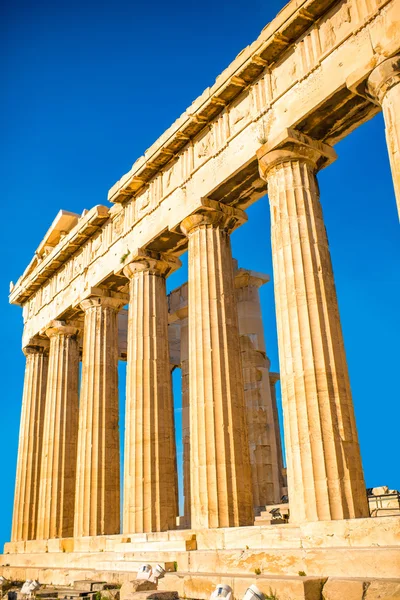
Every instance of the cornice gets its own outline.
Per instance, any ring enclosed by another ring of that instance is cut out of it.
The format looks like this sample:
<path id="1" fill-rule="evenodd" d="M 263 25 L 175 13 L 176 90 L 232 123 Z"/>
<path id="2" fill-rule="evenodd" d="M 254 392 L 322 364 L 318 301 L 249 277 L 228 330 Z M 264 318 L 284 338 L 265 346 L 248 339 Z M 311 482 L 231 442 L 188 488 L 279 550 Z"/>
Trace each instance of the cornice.
<path id="1" fill-rule="evenodd" d="M 11 290 L 9 298 L 11 304 L 23 304 L 54 272 L 58 270 L 63 263 L 80 248 L 109 217 L 109 210 L 106 206 L 97 205 L 81 217 L 77 224 L 53 249 L 48 255 L 35 265 L 31 263 L 31 269 L 26 271 Z"/>
<path id="2" fill-rule="evenodd" d="M 300 2 L 291 1 L 262 31 L 257 40 L 243 50 L 229 66 L 219 75 L 211 88 L 207 88 L 155 143 L 133 164 L 132 169 L 119 180 L 109 191 L 108 200 L 114 203 L 123 202 L 133 196 L 144 186 L 194 137 L 244 90 L 257 79 L 266 68 L 272 66 L 295 41 L 321 16 L 339 0 L 304 0 Z"/>

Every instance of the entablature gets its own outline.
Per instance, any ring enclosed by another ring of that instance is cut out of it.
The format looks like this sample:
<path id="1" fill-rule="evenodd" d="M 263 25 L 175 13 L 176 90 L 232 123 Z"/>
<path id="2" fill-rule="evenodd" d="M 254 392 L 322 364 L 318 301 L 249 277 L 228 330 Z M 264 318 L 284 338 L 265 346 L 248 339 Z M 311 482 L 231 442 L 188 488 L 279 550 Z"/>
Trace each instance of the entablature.
<path id="1" fill-rule="evenodd" d="M 58 270 L 61 265 L 83 245 L 86 240 L 91 237 L 108 218 L 109 208 L 99 205 L 94 207 L 83 216 L 79 218 L 75 213 L 67 213 L 67 211 L 60 211 L 37 251 L 35 268 L 30 272 L 25 272 L 12 289 L 10 295 L 10 304 L 22 304 L 53 274 Z M 71 217 L 69 224 L 73 223 L 73 227 L 61 237 L 60 232 L 56 233 L 55 228 L 61 221 L 63 227 L 66 214 Z M 48 253 L 43 254 L 44 247 L 49 247 Z M 48 243 L 49 239 L 54 245 Z"/>
<path id="2" fill-rule="evenodd" d="M 109 191 L 108 199 L 112 202 L 123 202 L 135 195 L 144 186 L 185 147 L 190 140 L 195 138 L 225 107 L 229 105 L 247 88 L 256 81 L 266 69 L 276 63 L 293 43 L 334 4 L 336 0 L 304 0 L 300 2 L 289 2 L 280 12 L 262 31 L 257 40 L 240 52 L 234 61 L 219 75 L 211 88 L 207 88 L 173 124 L 133 165 L 132 169 L 119 180 Z"/>

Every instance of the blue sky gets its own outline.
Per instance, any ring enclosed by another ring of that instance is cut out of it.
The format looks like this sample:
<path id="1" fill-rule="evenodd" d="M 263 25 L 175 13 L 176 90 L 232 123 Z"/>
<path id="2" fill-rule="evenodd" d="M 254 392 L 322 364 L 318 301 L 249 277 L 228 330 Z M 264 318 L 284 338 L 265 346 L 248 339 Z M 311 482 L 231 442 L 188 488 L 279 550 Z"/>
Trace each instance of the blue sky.
<path id="1" fill-rule="evenodd" d="M 187 1 L 136 3 L 119 0 L 112 2 L 44 1 L 37 3 L 21 0 L 0 10 L 0 49 L 3 90 L 0 99 L 1 152 L 0 169 L 3 214 L 1 308 L 3 316 L 2 371 L 3 394 L 1 428 L 2 452 L 2 492 L 0 496 L 0 546 L 10 538 L 10 532 L 21 399 L 25 360 L 21 351 L 22 315 L 20 308 L 8 305 L 8 284 L 20 276 L 59 208 L 79 212 L 96 204 L 107 204 L 107 190 L 234 58 L 246 44 L 251 43 L 285 3 L 276 0 L 239 2 L 203 0 L 201 4 Z M 399 227 L 385 142 L 383 118 L 379 115 L 336 146 L 338 161 L 319 174 L 321 197 L 332 254 L 367 486 L 384 484 L 400 488 L 398 452 L 399 382 Z M 268 199 L 264 198 L 248 210 L 249 222 L 232 235 L 233 251 L 241 266 L 272 274 Z M 261 289 L 268 353 L 274 370 L 278 370 L 277 344 L 272 282 Z M 169 290 L 187 280 L 186 260 L 182 269 L 168 280 Z M 175 376 L 175 390 L 179 392 L 179 376 Z M 121 366 L 121 388 L 125 379 Z"/>

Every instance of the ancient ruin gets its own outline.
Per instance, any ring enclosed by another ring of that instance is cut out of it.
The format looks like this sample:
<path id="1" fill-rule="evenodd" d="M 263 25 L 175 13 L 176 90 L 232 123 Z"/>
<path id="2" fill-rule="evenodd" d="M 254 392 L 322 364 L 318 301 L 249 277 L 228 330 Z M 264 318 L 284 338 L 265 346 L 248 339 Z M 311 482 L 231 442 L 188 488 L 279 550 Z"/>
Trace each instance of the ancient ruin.
<path id="1" fill-rule="evenodd" d="M 67 584 L 86 579 L 121 583 L 133 579 L 141 563 L 162 564 L 169 572 L 160 582 L 160 589 L 177 590 L 182 598 L 206 599 L 220 580 L 232 587 L 235 599 L 242 598 L 247 586 L 255 582 L 266 594 L 272 586 L 279 600 L 334 598 L 353 600 L 398 597 L 400 568 L 400 519 L 386 502 L 367 499 L 331 261 L 318 190 L 318 171 L 336 160 L 335 144 L 382 109 L 395 191 L 400 208 L 400 6 L 399 0 L 292 0 L 261 33 L 108 192 L 112 208 L 98 205 L 80 215 L 61 210 L 24 273 L 10 291 L 10 302 L 23 307 L 24 330 L 22 344 L 26 362 L 12 534 L 2 556 L 0 572 L 6 577 L 39 579 L 42 583 Z M 258 290 L 270 277 L 233 262 L 229 234 L 248 220 L 244 209 L 269 193 L 280 374 L 269 372 Z M 178 512 L 178 483 L 171 370 L 182 368 L 184 512 Z M 125 470 L 120 483 L 118 360 L 127 360 L 125 439 Z M 181 265 L 179 255 L 188 251 L 188 283 L 166 296 L 166 278 Z M 287 473 L 283 463 L 274 385 L 281 380 Z"/>

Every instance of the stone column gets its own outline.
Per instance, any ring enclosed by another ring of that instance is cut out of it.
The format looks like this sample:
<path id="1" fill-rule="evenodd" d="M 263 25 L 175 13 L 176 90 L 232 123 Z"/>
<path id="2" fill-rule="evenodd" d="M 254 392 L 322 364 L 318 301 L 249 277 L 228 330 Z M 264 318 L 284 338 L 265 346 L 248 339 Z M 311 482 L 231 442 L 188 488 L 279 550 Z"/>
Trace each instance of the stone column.
<path id="1" fill-rule="evenodd" d="M 283 450 L 280 429 L 277 405 L 276 392 L 276 384 L 280 379 L 280 373 L 271 372 L 269 373 L 270 389 L 271 397 L 272 401 L 274 425 L 277 443 L 277 445 L 280 450 L 278 453 L 278 466 L 280 477 L 280 485 L 281 495 L 287 495 L 287 483 L 286 470 L 283 463 Z"/>
<path id="2" fill-rule="evenodd" d="M 191 528 L 191 507 L 190 484 L 190 416 L 189 393 L 189 350 L 188 346 L 189 342 L 188 331 L 188 306 L 177 311 L 180 320 L 181 364 L 181 382 L 182 404 L 182 435 L 183 457 L 183 484 L 184 506 L 184 524 L 186 528 Z"/>
<path id="3" fill-rule="evenodd" d="M 176 498 L 176 460 L 174 455 L 175 443 L 173 408 L 168 342 L 168 314 L 165 277 L 174 269 L 180 266 L 180 261 L 172 256 L 143 254 L 124 268 L 124 273 L 130 280 L 130 291 L 128 333 L 127 378 L 124 488 L 123 530 L 127 533 L 163 531 L 175 528 L 177 515 Z"/>
<path id="4" fill-rule="evenodd" d="M 79 366 L 79 346 L 76 338 L 78 331 L 75 327 L 65 325 L 63 321 L 54 321 L 46 333 L 50 339 L 49 362 L 46 395 L 46 404 L 44 420 L 42 454 L 38 514 L 37 539 L 44 539 L 70 537 L 73 535 L 77 441 L 78 427 L 78 388 Z"/>
<path id="5" fill-rule="evenodd" d="M 276 407 L 271 396 L 271 392 L 269 376 L 269 359 L 267 358 L 259 292 L 259 288 L 269 280 L 269 276 L 243 269 L 238 269 L 235 274 L 235 282 L 242 361 L 250 458 L 252 478 L 253 501 L 255 510 L 280 501 L 281 495 L 281 477 L 280 466 L 282 462 L 279 441 L 279 426 L 275 419 Z"/>
<path id="6" fill-rule="evenodd" d="M 332 148 L 293 130 L 286 130 L 280 138 L 265 145 L 257 152 L 261 176 L 267 181 L 271 213 L 272 245 L 280 363 L 289 495 L 292 522 L 368 517 L 368 508 L 348 373 L 329 249 L 321 208 L 316 173 L 319 168 L 337 157 Z"/>
<path id="7" fill-rule="evenodd" d="M 35 539 L 36 533 L 39 492 L 40 468 L 44 415 L 45 409 L 46 387 L 48 364 L 48 347 L 32 345 L 23 349 L 26 359 L 24 386 L 19 441 L 14 506 L 11 541 L 23 541 Z"/>
<path id="8" fill-rule="evenodd" d="M 400 54 L 381 63 L 371 73 L 367 81 L 367 92 L 374 102 L 378 103 L 382 108 L 385 124 L 385 131 L 395 193 L 399 213 L 400 215 Z"/>
<path id="9" fill-rule="evenodd" d="M 233 267 L 229 233 L 237 223 L 245 221 L 245 213 L 212 201 L 205 201 L 205 206 L 201 211 L 185 219 L 180 226 L 189 239 L 189 344 L 190 452 L 191 496 L 191 525 L 193 529 L 247 525 L 254 522 L 250 463 L 249 459 L 237 313 L 233 277 Z"/>
<path id="10" fill-rule="evenodd" d="M 120 462 L 119 437 L 118 374 L 118 313 L 124 304 L 124 300 L 104 296 L 86 299 L 80 305 L 84 313 L 84 329 L 79 421 L 74 537 L 116 534 L 120 532 Z"/>

